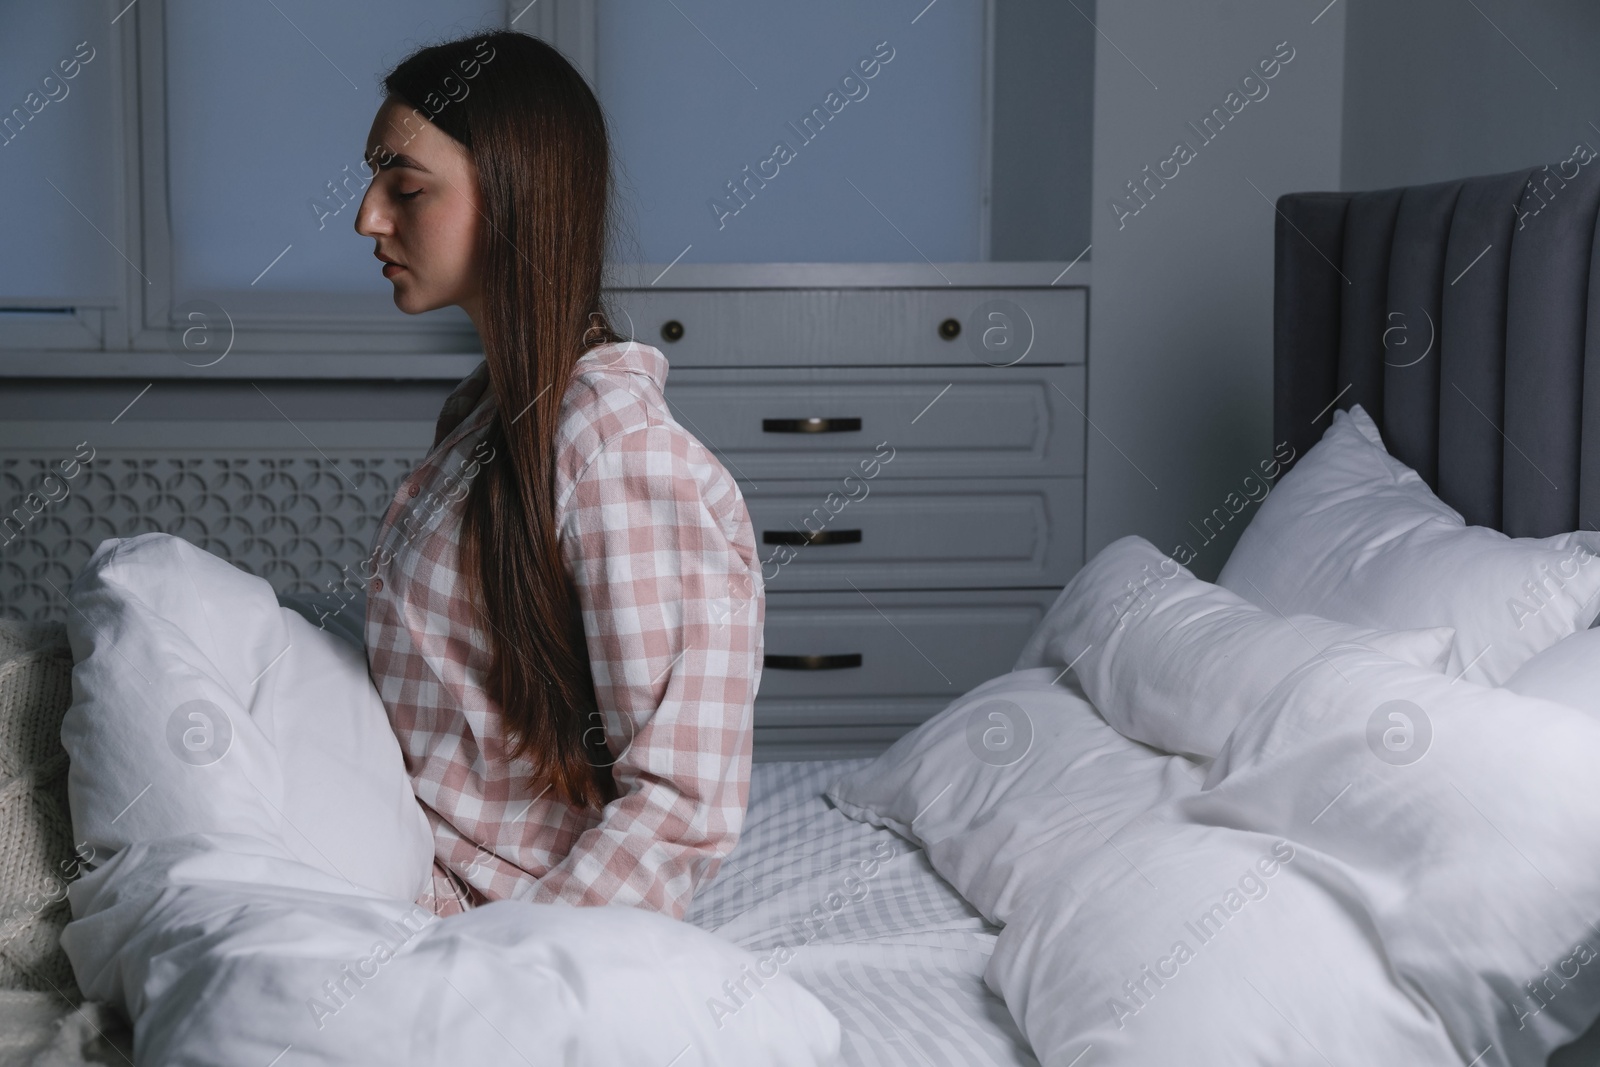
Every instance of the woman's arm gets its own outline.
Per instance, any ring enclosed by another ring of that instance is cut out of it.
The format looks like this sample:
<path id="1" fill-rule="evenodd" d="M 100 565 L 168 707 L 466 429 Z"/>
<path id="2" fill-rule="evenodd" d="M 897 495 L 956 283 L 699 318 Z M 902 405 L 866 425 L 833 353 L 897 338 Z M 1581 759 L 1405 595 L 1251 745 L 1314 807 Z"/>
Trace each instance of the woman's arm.
<path id="1" fill-rule="evenodd" d="M 646 907 L 681 918 L 697 886 L 712 874 L 737 841 L 748 800 L 753 704 L 760 673 L 764 603 L 753 532 L 733 481 L 701 444 L 677 426 L 662 424 L 634 430 L 613 439 L 575 482 L 562 525 L 563 546 L 580 601 L 597 698 L 620 796 L 605 808 L 601 822 L 581 835 L 567 856 L 538 880 L 527 900 L 585 905 L 619 903 Z"/>

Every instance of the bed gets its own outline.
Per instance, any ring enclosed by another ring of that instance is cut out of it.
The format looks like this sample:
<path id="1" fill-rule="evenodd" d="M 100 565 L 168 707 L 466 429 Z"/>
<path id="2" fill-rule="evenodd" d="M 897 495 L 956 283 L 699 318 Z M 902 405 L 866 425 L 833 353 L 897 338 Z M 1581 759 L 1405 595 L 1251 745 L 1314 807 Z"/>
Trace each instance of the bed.
<path id="1" fill-rule="evenodd" d="M 1439 713 L 1432 760 L 1396 757 L 1389 737 L 1294 719 L 1302 706 L 1338 713 L 1343 697 L 1316 689 L 1319 671 L 1399 685 L 1417 701 L 1458 699 L 1492 725 L 1532 713 L 1558 719 L 1556 704 L 1495 704 L 1538 697 L 1500 688 L 1525 662 L 1589 624 L 1538 603 L 1515 628 L 1528 639 L 1520 657 L 1465 640 L 1471 626 L 1327 630 L 1250 599 L 1242 563 L 1216 587 L 1180 573 L 1153 547 L 1118 541 L 1080 572 L 1010 672 L 969 692 L 877 760 L 757 763 L 742 841 L 686 916 L 689 924 L 758 957 L 786 944 L 796 949 L 782 970 L 837 1019 L 841 1062 L 862 1065 L 1208 1062 L 1208 1047 L 1258 1027 L 1257 1062 L 1314 1062 L 1342 1028 L 1396 1035 L 1376 1058 L 1421 1063 L 1535 1063 L 1505 1041 L 1524 1028 L 1472 1023 L 1512 1001 L 1512 1021 L 1575 1037 L 1600 1011 L 1595 972 L 1547 947 L 1580 927 L 1482 932 L 1485 954 L 1526 937 L 1550 966 L 1485 964 L 1468 944 L 1456 966 L 1480 981 L 1440 973 L 1388 914 L 1374 909 L 1367 934 L 1335 937 L 1353 907 L 1326 908 L 1325 886 L 1362 870 L 1347 852 L 1364 839 L 1341 813 L 1393 814 L 1352 785 L 1396 781 L 1449 799 L 1448 786 L 1482 817 L 1472 848 L 1516 842 L 1529 870 L 1510 857 L 1443 886 L 1423 880 L 1395 884 L 1444 913 L 1476 903 L 1458 894 L 1468 880 L 1494 901 L 1534 902 L 1541 879 L 1584 901 L 1596 891 L 1590 774 L 1539 775 L 1600 746 L 1576 710 L 1530 750 L 1513 730 L 1464 755 Z M 1472 525 L 1570 548 L 1600 505 L 1600 373 L 1584 375 L 1590 351 L 1600 353 L 1600 315 L 1589 312 L 1600 179 L 1544 169 L 1407 189 L 1286 195 L 1278 203 L 1273 430 L 1286 447 L 1265 478 L 1300 469 L 1337 427 L 1353 448 L 1377 449 Z M 0 1023 L 14 1049 L 40 1063 L 120 1062 L 130 1048 L 113 1012 L 46 991 L 0 995 Z M 1192 890 L 1195 909 L 1219 896 L 1214 884 L 1247 896 L 1198 963 L 1163 955 L 1166 929 L 1129 916 Z M 1497 794 L 1527 786 L 1562 790 L 1544 816 L 1566 852 L 1496 807 Z M 1201 645 L 1171 643 L 1203 617 L 1225 618 L 1252 637 L 1220 660 Z M 1221 973 L 1244 957 L 1265 969 L 1246 993 L 1176 976 L 1187 966 Z M 1600 1026 L 1548 1059 L 1556 1067 L 1596 1061 Z M 1315 760 L 1285 764 L 1284 736 L 1316 738 Z M 1330 973 L 1355 992 L 1326 1017 L 1298 1015 L 1294 1004 L 1338 1005 Z M 1278 966 L 1300 949 L 1323 951 L 1311 968 Z M 1076 604 L 1113 605 L 1110 628 Z M 1362 953 L 1363 938 L 1382 940 L 1391 955 Z M 1318 776 L 1352 768 L 1346 788 Z M 845 871 L 872 869 L 844 894 Z M 1421 821 L 1414 852 L 1438 826 Z M 1524 986 L 1547 999 L 1518 1002 Z"/>
<path id="2" fill-rule="evenodd" d="M 1280 198 L 1276 242 L 1274 438 L 1304 456 L 1328 428 L 1334 410 L 1363 406 L 1378 424 L 1390 451 L 1471 523 L 1530 538 L 1596 526 L 1600 510 L 1600 370 L 1584 376 L 1588 359 L 1600 360 L 1600 300 L 1589 310 L 1600 272 L 1591 268 L 1600 183 L 1591 172 L 1569 173 L 1546 167 L 1418 187 L 1354 193 L 1296 193 Z M 847 928 L 853 952 L 912 943 L 929 955 L 806 974 L 807 983 L 846 1024 L 846 1057 L 853 1063 L 1034 1063 L 1005 1006 L 981 981 L 994 929 L 927 866 L 923 850 L 908 852 L 903 885 L 861 929 Z M 842 818 L 820 795 L 834 779 L 867 761 L 759 766 L 750 833 L 729 868 L 697 901 L 691 920 L 741 938 L 747 921 L 770 929 L 807 905 L 773 912 L 799 874 L 776 878 L 791 863 L 819 872 L 875 840 L 907 843 L 888 831 Z M 1562 1065 L 1600 1061 L 1599 1024 L 1549 1062 Z M 936 974 L 937 998 L 907 997 Z"/>

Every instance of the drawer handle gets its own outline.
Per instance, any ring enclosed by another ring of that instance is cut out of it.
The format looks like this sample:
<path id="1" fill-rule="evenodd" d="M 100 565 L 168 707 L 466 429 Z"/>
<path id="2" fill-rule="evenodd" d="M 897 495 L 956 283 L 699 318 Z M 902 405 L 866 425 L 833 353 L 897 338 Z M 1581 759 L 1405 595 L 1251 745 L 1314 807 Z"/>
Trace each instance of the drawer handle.
<path id="1" fill-rule="evenodd" d="M 765 433 L 825 433 L 858 432 L 863 428 L 861 418 L 850 417 L 840 418 L 824 418 L 812 417 L 801 419 L 763 419 L 762 428 Z"/>
<path id="2" fill-rule="evenodd" d="M 764 666 L 771 669 L 801 671 L 837 670 L 862 667 L 863 656 L 859 653 L 812 655 L 790 655 L 768 654 L 764 656 Z"/>
<path id="3" fill-rule="evenodd" d="M 862 531 L 857 529 L 829 531 L 781 531 L 769 530 L 763 532 L 763 543 L 770 545 L 814 545 L 853 544 L 862 542 Z"/>

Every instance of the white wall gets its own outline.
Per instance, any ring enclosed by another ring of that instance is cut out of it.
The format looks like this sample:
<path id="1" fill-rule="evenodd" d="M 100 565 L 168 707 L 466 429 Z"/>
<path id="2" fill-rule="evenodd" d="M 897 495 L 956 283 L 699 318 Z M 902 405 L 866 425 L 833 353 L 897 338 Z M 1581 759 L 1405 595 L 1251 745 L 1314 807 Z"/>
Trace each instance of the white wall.
<path id="1" fill-rule="evenodd" d="M 1122 534 L 1139 533 L 1169 552 L 1186 542 L 1198 553 L 1191 566 L 1200 576 L 1214 576 L 1254 507 L 1246 508 L 1209 545 L 1195 529 L 1271 454 L 1271 388 L 1274 207 L 1267 200 L 1290 191 L 1339 188 L 1345 3 L 1339 2 L 1317 18 L 1323 3 L 1222 0 L 1201 5 L 1157 0 L 1104 0 L 1098 5 L 1094 127 L 1089 417 L 1087 547 L 1090 554 Z M 1217 107 L 1283 41 L 1294 56 L 1208 144 L 1188 127 Z M 1119 219 L 1110 202 L 1148 164 L 1153 173 L 1182 140 L 1196 153 L 1149 201 L 1136 215 Z"/>
<path id="2" fill-rule="evenodd" d="M 1097 35 L 1090 20 L 1095 17 L 1095 0 L 1074 0 L 1071 6 L 1059 0 L 995 0 L 993 144 L 990 259 L 998 261 L 1073 260 L 1090 242 L 1094 66 Z"/>
<path id="3" fill-rule="evenodd" d="M 1594 59 L 1600 40 L 1600 7 L 1591 0 L 1546 0 L 1536 5 L 1506 0 L 1475 0 L 1476 7 L 1456 0 L 1349 0 L 1346 54 L 1344 189 L 1364 189 L 1437 181 L 1522 168 L 1565 159 L 1579 140 L 1600 148 L 1600 112 L 1592 107 L 1600 93 L 1600 66 Z"/>

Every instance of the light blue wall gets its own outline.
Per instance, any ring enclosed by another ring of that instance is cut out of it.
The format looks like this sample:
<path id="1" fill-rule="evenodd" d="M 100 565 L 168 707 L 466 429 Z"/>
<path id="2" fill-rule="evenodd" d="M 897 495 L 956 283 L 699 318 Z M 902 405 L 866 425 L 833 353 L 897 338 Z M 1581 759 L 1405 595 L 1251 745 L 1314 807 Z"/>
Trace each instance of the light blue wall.
<path id="1" fill-rule="evenodd" d="M 1124 0 L 1099 5 L 1100 41 L 1096 57 L 1089 411 L 1087 551 L 1092 553 L 1122 534 L 1141 533 L 1167 552 L 1187 542 L 1199 553 L 1191 567 L 1204 577 L 1215 574 L 1252 511 L 1246 508 L 1210 545 L 1194 529 L 1271 453 L 1272 317 L 1274 198 L 1288 191 L 1339 187 L 1345 5 L 1336 3 L 1312 25 L 1322 3 L 1239 0 L 1200 5 L 1151 0 Z M 1247 73 L 1286 40 L 1295 55 L 1268 83 L 1265 98 L 1245 105 L 1208 144 L 1186 125 L 1222 105 Z M 1120 221 L 1111 201 L 1148 166 L 1156 170 L 1182 140 L 1197 152 L 1137 213 Z"/>

